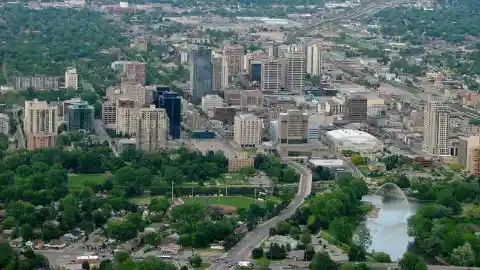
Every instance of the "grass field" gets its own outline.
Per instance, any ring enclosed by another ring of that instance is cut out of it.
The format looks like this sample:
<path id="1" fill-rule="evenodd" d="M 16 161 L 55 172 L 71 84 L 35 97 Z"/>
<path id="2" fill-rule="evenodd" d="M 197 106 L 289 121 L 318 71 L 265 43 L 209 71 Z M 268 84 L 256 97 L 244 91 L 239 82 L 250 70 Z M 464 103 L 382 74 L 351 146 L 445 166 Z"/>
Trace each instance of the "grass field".
<path id="1" fill-rule="evenodd" d="M 68 187 L 70 191 L 77 191 L 82 189 L 85 185 L 86 182 L 91 183 L 100 184 L 104 182 L 104 174 L 79 174 L 77 175 L 69 175 L 68 178 Z"/>
<path id="2" fill-rule="evenodd" d="M 240 196 L 225 196 L 221 197 L 201 197 L 183 198 L 184 202 L 198 202 L 202 204 L 215 204 L 232 206 L 238 209 L 241 208 L 248 208 L 250 205 L 255 203 L 255 200 L 251 198 Z M 262 203 L 258 201 L 257 203 Z"/>
<path id="3" fill-rule="evenodd" d="M 211 265 L 207 263 L 202 263 L 202 265 L 198 267 L 193 268 L 196 270 L 201 270 L 208 269 Z"/>

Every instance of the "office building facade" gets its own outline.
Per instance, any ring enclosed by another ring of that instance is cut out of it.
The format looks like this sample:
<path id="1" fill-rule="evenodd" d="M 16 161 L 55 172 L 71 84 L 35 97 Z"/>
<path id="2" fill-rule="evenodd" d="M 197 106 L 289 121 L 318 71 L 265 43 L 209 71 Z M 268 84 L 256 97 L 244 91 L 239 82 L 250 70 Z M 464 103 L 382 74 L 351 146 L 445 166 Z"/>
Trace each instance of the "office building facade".
<path id="1" fill-rule="evenodd" d="M 298 110 L 290 110 L 285 113 L 280 113 L 278 120 L 278 129 L 277 133 L 278 139 L 281 144 L 304 144 L 308 142 L 308 121 L 309 117 L 308 114 Z"/>
<path id="2" fill-rule="evenodd" d="M 278 93 L 284 90 L 284 80 L 283 63 L 281 59 L 267 58 L 262 60 L 261 65 L 261 88 L 262 92 L 274 93 Z"/>
<path id="3" fill-rule="evenodd" d="M 448 131 L 450 114 L 450 110 L 447 105 L 441 102 L 436 101 L 428 100 L 424 107 L 424 117 L 423 140 L 423 150 L 433 155 L 449 155 L 448 140 Z"/>
<path id="4" fill-rule="evenodd" d="M 244 71 L 245 54 L 245 50 L 243 46 L 239 45 L 232 45 L 228 44 L 230 45 L 225 45 L 223 49 L 224 69 L 226 69 L 226 73 L 228 74 L 227 83 L 231 83 L 232 79 L 232 76 L 235 76 Z"/>
<path id="5" fill-rule="evenodd" d="M 150 152 L 159 151 L 166 148 L 167 142 L 167 138 L 169 127 L 169 122 L 167 114 L 165 108 L 156 108 L 155 105 L 152 105 L 148 108 L 142 108 L 139 113 L 138 122 L 139 120 L 138 128 L 136 136 L 136 140 L 137 148 L 142 150 L 146 152 Z"/>
<path id="6" fill-rule="evenodd" d="M 211 49 L 201 46 L 191 51 L 190 56 L 190 89 L 192 96 L 192 102 L 198 105 L 201 101 L 201 98 L 206 95 L 212 93 L 213 87 L 213 72 L 212 57 L 212 53 Z"/>
<path id="7" fill-rule="evenodd" d="M 76 68 L 68 67 L 65 73 L 65 88 L 69 88 L 78 89 L 78 76 Z"/>
<path id="8" fill-rule="evenodd" d="M 234 123 L 234 142 L 241 147 L 255 147 L 262 142 L 262 138 L 263 124 L 262 120 L 252 114 L 241 114 L 235 116 Z"/>
<path id="9" fill-rule="evenodd" d="M 124 135 L 128 135 L 132 136 L 135 135 L 138 127 L 138 118 L 137 120 L 139 110 L 141 106 L 137 100 L 125 97 L 118 97 L 116 103 L 116 133 Z"/>
<path id="10" fill-rule="evenodd" d="M 33 89 L 38 91 L 47 90 L 59 90 L 59 86 L 60 76 L 48 76 L 38 75 L 36 76 L 20 76 L 14 77 L 15 89 L 18 90 L 25 90 L 29 88 L 33 88 Z"/>
<path id="11" fill-rule="evenodd" d="M 315 44 L 313 44 L 308 46 L 307 51 L 307 73 L 313 76 L 318 76 L 322 75 L 323 55 L 323 49 L 321 45 Z"/>
<path id="12" fill-rule="evenodd" d="M 24 130 L 25 134 L 31 134 L 38 133 L 42 132 L 47 133 L 57 134 L 58 120 L 58 107 L 49 105 L 46 101 L 31 100 L 29 101 L 25 101 L 24 114 Z"/>
<path id="13" fill-rule="evenodd" d="M 297 52 L 292 52 L 286 53 L 285 62 L 285 86 L 288 92 L 295 94 L 300 94 L 303 92 L 306 72 L 306 59 L 305 52 L 301 51 Z"/>
<path id="14" fill-rule="evenodd" d="M 212 84 L 212 88 L 213 92 L 220 92 L 223 90 L 224 86 L 224 79 L 222 78 L 223 74 L 223 61 L 222 57 L 217 56 L 212 58 L 212 67 L 213 71 Z"/>
<path id="15" fill-rule="evenodd" d="M 0 133 L 3 134 L 8 135 L 9 133 L 10 125 L 9 116 L 3 113 L 0 113 Z"/>
<path id="16" fill-rule="evenodd" d="M 82 131 L 88 133 L 93 132 L 94 106 L 90 105 L 85 101 L 75 103 L 69 106 L 68 107 L 68 131 Z"/>
<path id="17" fill-rule="evenodd" d="M 350 121 L 354 123 L 363 123 L 367 121 L 368 109 L 367 102 L 367 98 L 364 97 L 359 95 L 354 95 L 356 96 L 349 97 L 345 100 L 345 104 L 344 108 L 345 112 L 345 119 Z"/>
<path id="18" fill-rule="evenodd" d="M 459 164 L 461 164 L 468 173 L 469 175 L 480 176 L 480 135 L 473 135 L 466 137 L 459 137 L 458 158 Z"/>
<path id="19" fill-rule="evenodd" d="M 181 97 L 175 92 L 170 91 L 169 87 L 158 87 L 154 93 L 154 100 L 156 108 L 164 108 L 167 114 L 169 121 L 169 133 L 172 139 L 179 139 L 181 136 L 181 106 L 182 108 L 181 101 Z"/>

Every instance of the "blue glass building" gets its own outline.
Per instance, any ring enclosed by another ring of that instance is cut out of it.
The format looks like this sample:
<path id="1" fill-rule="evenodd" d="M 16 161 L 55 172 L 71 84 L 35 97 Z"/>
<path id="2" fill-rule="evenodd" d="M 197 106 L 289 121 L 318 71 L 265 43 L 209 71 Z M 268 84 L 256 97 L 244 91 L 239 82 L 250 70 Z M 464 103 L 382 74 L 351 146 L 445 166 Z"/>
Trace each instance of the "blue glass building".
<path id="1" fill-rule="evenodd" d="M 212 84 L 213 78 L 213 67 L 211 57 L 212 59 L 212 50 L 205 47 L 201 46 L 197 48 L 190 51 L 190 88 L 192 92 L 192 102 L 195 104 L 200 104 L 202 97 L 213 92 Z"/>
<path id="2" fill-rule="evenodd" d="M 169 133 L 173 139 L 179 139 L 181 132 L 181 97 L 175 92 L 170 91 L 169 87 L 157 87 L 154 93 L 154 102 L 156 108 L 165 108 L 166 112 L 169 119 Z"/>
<path id="3" fill-rule="evenodd" d="M 256 81 L 260 83 L 261 83 L 261 63 L 252 63 L 251 66 L 251 79 L 252 81 Z"/>

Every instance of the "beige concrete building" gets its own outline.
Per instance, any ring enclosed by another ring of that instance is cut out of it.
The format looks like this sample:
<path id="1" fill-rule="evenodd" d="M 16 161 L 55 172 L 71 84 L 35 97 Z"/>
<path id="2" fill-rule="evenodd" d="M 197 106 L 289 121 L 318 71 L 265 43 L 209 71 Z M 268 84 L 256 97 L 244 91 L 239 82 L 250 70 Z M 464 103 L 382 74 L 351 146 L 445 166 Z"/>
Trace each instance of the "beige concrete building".
<path id="1" fill-rule="evenodd" d="M 120 134 L 127 135 L 135 135 L 138 128 L 138 114 L 141 106 L 136 99 L 128 98 L 122 96 L 117 98 L 116 105 L 116 115 L 117 119 L 116 124 L 116 132 Z"/>
<path id="2" fill-rule="evenodd" d="M 153 94 L 149 91 L 147 91 L 146 87 L 142 85 L 135 82 L 125 81 L 121 83 L 120 87 L 121 95 L 124 97 L 132 99 L 137 100 L 139 104 L 143 105 L 147 104 L 148 97 L 148 93 Z"/>
<path id="3" fill-rule="evenodd" d="M 9 133 L 9 127 L 10 129 L 9 120 L 9 116 L 5 114 L 1 113 L 0 114 L 0 133 L 3 134 L 8 135 Z"/>
<path id="4" fill-rule="evenodd" d="M 249 155 L 245 152 L 236 152 L 235 155 L 228 158 L 228 170 L 231 171 L 238 171 L 246 167 L 253 167 L 254 165 L 254 159 L 250 157 L 247 156 Z"/>
<path id="5" fill-rule="evenodd" d="M 235 45 L 224 45 L 223 52 L 223 64 L 224 76 L 226 76 L 224 80 L 227 84 L 231 82 L 231 77 L 236 75 L 244 71 L 244 60 L 245 50 L 243 46 L 234 44 Z"/>
<path id="6" fill-rule="evenodd" d="M 429 100 L 424 107 L 424 118 L 423 141 L 423 150 L 433 155 L 449 155 L 448 140 L 448 135 L 450 112 L 449 108 L 443 103 L 436 101 Z"/>
<path id="7" fill-rule="evenodd" d="M 250 107 L 263 107 L 263 103 L 264 97 L 262 92 L 258 90 L 245 90 L 240 93 L 240 105 L 241 109 L 246 109 Z"/>
<path id="8" fill-rule="evenodd" d="M 150 152 L 159 151 L 166 148 L 167 144 L 167 136 L 169 129 L 169 121 L 168 117 L 164 108 L 155 108 L 155 105 L 152 105 L 148 108 L 142 108 L 139 113 L 138 120 L 138 129 L 136 133 L 136 140 L 137 148 L 142 150 L 146 152 Z"/>
<path id="9" fill-rule="evenodd" d="M 222 98 L 220 96 L 216 95 L 207 95 L 201 98 L 201 108 L 203 112 L 207 113 L 211 111 L 216 107 L 222 107 L 224 102 Z"/>
<path id="10" fill-rule="evenodd" d="M 305 52 L 299 51 L 301 52 L 290 52 L 285 54 L 285 86 L 288 92 L 296 94 L 300 94 L 303 92 L 306 72 L 306 59 Z"/>
<path id="11" fill-rule="evenodd" d="M 323 49 L 321 45 L 317 44 L 312 44 L 307 47 L 307 73 L 308 73 L 314 76 L 320 76 L 322 73 L 323 51 Z"/>
<path id="12" fill-rule="evenodd" d="M 290 110 L 286 113 L 280 113 L 278 120 L 278 139 L 281 144 L 303 144 L 308 143 L 308 122 L 309 116 L 308 114 L 298 110 Z"/>
<path id="13" fill-rule="evenodd" d="M 465 170 L 467 171 L 469 175 L 473 175 L 478 176 L 480 175 L 480 135 L 474 135 L 467 137 L 459 137 L 458 158 L 459 163 L 464 166 Z"/>
<path id="14" fill-rule="evenodd" d="M 30 150 L 42 148 L 47 148 L 54 147 L 56 143 L 56 134 L 52 133 L 39 132 L 37 133 L 28 134 L 27 137 L 27 148 Z"/>
<path id="15" fill-rule="evenodd" d="M 241 147 L 254 147 L 262 142 L 262 138 L 263 124 L 262 120 L 252 114 L 241 114 L 235 116 L 234 121 L 234 141 Z"/>
<path id="16" fill-rule="evenodd" d="M 204 127 L 204 120 L 203 122 L 202 117 L 200 114 L 197 110 L 187 110 L 186 115 L 186 119 L 185 123 L 189 128 L 193 130 L 200 129 Z"/>
<path id="17" fill-rule="evenodd" d="M 42 132 L 47 133 L 57 134 L 58 116 L 58 106 L 50 106 L 46 101 L 30 100 L 25 102 L 24 113 L 24 131 L 26 135 L 31 134 L 38 133 Z"/>
<path id="18" fill-rule="evenodd" d="M 262 92 L 278 93 L 284 90 L 284 85 L 285 79 L 284 81 L 283 63 L 284 63 L 283 59 L 277 59 L 270 57 L 262 60 L 261 65 L 261 88 Z"/>
<path id="19" fill-rule="evenodd" d="M 223 58 L 220 56 L 214 56 L 216 57 L 212 57 L 213 76 L 212 77 L 212 88 L 213 92 L 221 92 L 223 89 L 225 85 L 225 81 L 223 78 Z"/>
<path id="20" fill-rule="evenodd" d="M 69 88 L 78 89 L 78 78 L 77 71 L 76 69 L 72 67 L 68 67 L 65 73 L 65 88 Z"/>

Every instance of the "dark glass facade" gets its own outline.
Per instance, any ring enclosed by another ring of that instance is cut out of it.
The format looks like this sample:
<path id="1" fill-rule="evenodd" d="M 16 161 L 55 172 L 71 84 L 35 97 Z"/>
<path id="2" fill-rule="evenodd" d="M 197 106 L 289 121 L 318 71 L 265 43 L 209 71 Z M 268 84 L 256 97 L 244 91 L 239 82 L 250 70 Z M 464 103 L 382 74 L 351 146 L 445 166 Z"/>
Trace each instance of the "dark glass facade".
<path id="1" fill-rule="evenodd" d="M 178 93 L 170 91 L 169 87 L 158 87 L 154 93 L 154 102 L 156 108 L 165 108 L 166 112 L 169 119 L 169 133 L 173 139 L 179 139 L 181 135 L 181 99 Z"/>

